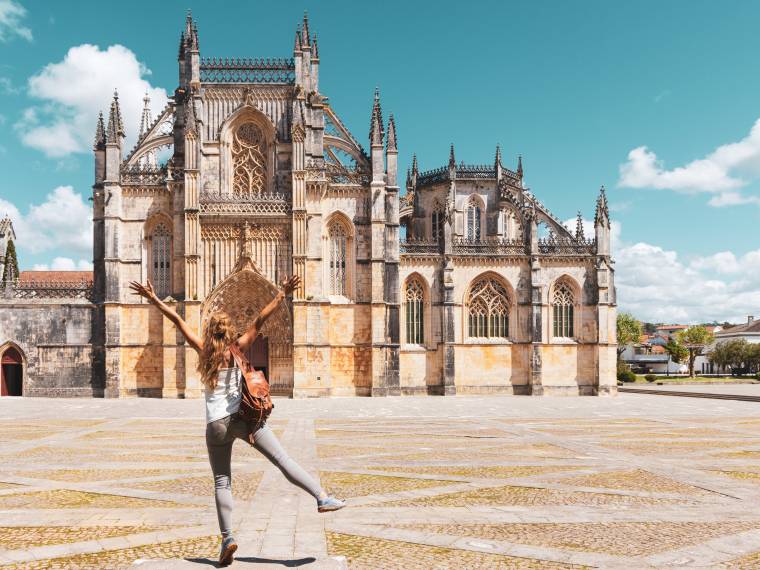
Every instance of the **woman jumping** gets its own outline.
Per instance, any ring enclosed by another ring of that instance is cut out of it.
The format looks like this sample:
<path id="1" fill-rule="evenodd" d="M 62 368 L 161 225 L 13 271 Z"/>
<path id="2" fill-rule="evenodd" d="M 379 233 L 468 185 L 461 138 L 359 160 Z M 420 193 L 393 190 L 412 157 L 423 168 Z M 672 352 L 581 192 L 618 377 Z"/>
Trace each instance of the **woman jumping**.
<path id="1" fill-rule="evenodd" d="M 246 332 L 237 339 L 229 316 L 222 312 L 212 314 L 208 320 L 201 339 L 176 312 L 157 297 L 150 282 L 145 285 L 135 282 L 130 282 L 130 289 L 153 304 L 176 326 L 199 355 L 198 371 L 205 389 L 206 411 L 206 442 L 215 484 L 215 499 L 222 540 L 219 563 L 224 566 L 229 565 L 237 548 L 231 526 L 233 502 L 231 488 L 231 458 L 232 446 L 236 437 L 248 442 L 249 427 L 237 414 L 241 399 L 241 373 L 230 350 L 233 343 L 244 353 L 249 349 L 267 319 L 299 284 L 299 277 L 294 276 L 283 281 L 277 295 L 260 313 Z M 266 421 L 253 435 L 253 446 L 282 471 L 287 480 L 315 497 L 319 512 L 335 511 L 345 506 L 345 502 L 327 495 L 314 478 L 304 471 L 283 449 Z"/>

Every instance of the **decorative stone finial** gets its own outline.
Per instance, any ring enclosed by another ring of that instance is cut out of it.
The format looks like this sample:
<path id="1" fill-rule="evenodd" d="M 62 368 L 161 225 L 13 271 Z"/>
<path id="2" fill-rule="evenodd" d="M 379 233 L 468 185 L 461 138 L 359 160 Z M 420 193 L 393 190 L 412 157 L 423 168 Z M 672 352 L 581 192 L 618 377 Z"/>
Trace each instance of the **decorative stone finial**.
<path id="1" fill-rule="evenodd" d="M 397 147 L 396 132 L 395 121 L 392 113 L 389 118 L 387 140 L 387 151 L 397 151 Z"/>
<path id="2" fill-rule="evenodd" d="M 375 88 L 374 100 L 371 119 L 370 138 L 371 144 L 383 146 L 384 131 L 380 101 L 379 88 Z"/>
<path id="3" fill-rule="evenodd" d="M 595 225 L 609 225 L 609 210 L 606 195 L 605 187 L 602 185 L 600 189 L 600 193 L 597 199 L 595 215 Z"/>

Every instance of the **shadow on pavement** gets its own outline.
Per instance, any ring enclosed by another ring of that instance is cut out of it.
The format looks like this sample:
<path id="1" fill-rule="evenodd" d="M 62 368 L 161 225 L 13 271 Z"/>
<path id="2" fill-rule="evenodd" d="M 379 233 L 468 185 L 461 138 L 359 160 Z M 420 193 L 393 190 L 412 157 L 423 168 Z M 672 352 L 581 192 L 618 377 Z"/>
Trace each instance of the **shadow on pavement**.
<path id="1" fill-rule="evenodd" d="M 287 568 L 290 567 L 297 567 L 316 562 L 317 559 L 313 557 L 309 557 L 291 560 L 285 559 L 272 559 L 256 557 L 235 557 L 235 563 L 245 562 L 255 564 L 280 565 Z M 186 558 L 185 561 L 218 567 L 218 564 L 216 560 L 205 558 Z"/>

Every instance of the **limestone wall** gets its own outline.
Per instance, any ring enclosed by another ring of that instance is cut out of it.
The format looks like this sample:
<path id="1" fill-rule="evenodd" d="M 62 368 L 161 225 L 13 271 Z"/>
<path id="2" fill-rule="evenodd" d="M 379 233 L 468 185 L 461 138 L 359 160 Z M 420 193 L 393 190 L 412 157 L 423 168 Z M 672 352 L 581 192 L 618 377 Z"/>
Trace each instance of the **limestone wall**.
<path id="1" fill-rule="evenodd" d="M 9 342 L 19 347 L 24 360 L 23 381 L 23 395 L 28 396 L 89 397 L 103 395 L 103 385 L 93 383 L 92 366 L 92 326 L 94 307 L 88 303 L 46 302 L 26 303 L 22 301 L 0 301 L 0 353 Z"/>

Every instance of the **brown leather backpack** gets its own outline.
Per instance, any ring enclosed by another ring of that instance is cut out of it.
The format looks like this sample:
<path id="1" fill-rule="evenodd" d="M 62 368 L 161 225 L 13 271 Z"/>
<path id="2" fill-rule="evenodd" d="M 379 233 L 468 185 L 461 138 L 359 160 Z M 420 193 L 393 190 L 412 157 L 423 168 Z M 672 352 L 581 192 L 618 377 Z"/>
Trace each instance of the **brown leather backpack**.
<path id="1" fill-rule="evenodd" d="M 263 372 L 254 369 L 246 357 L 240 350 L 235 342 L 230 347 L 230 351 L 242 374 L 241 388 L 242 396 L 240 405 L 237 415 L 249 425 L 249 443 L 253 445 L 253 435 L 264 423 L 271 413 L 274 406 L 270 396 L 269 384 Z"/>

